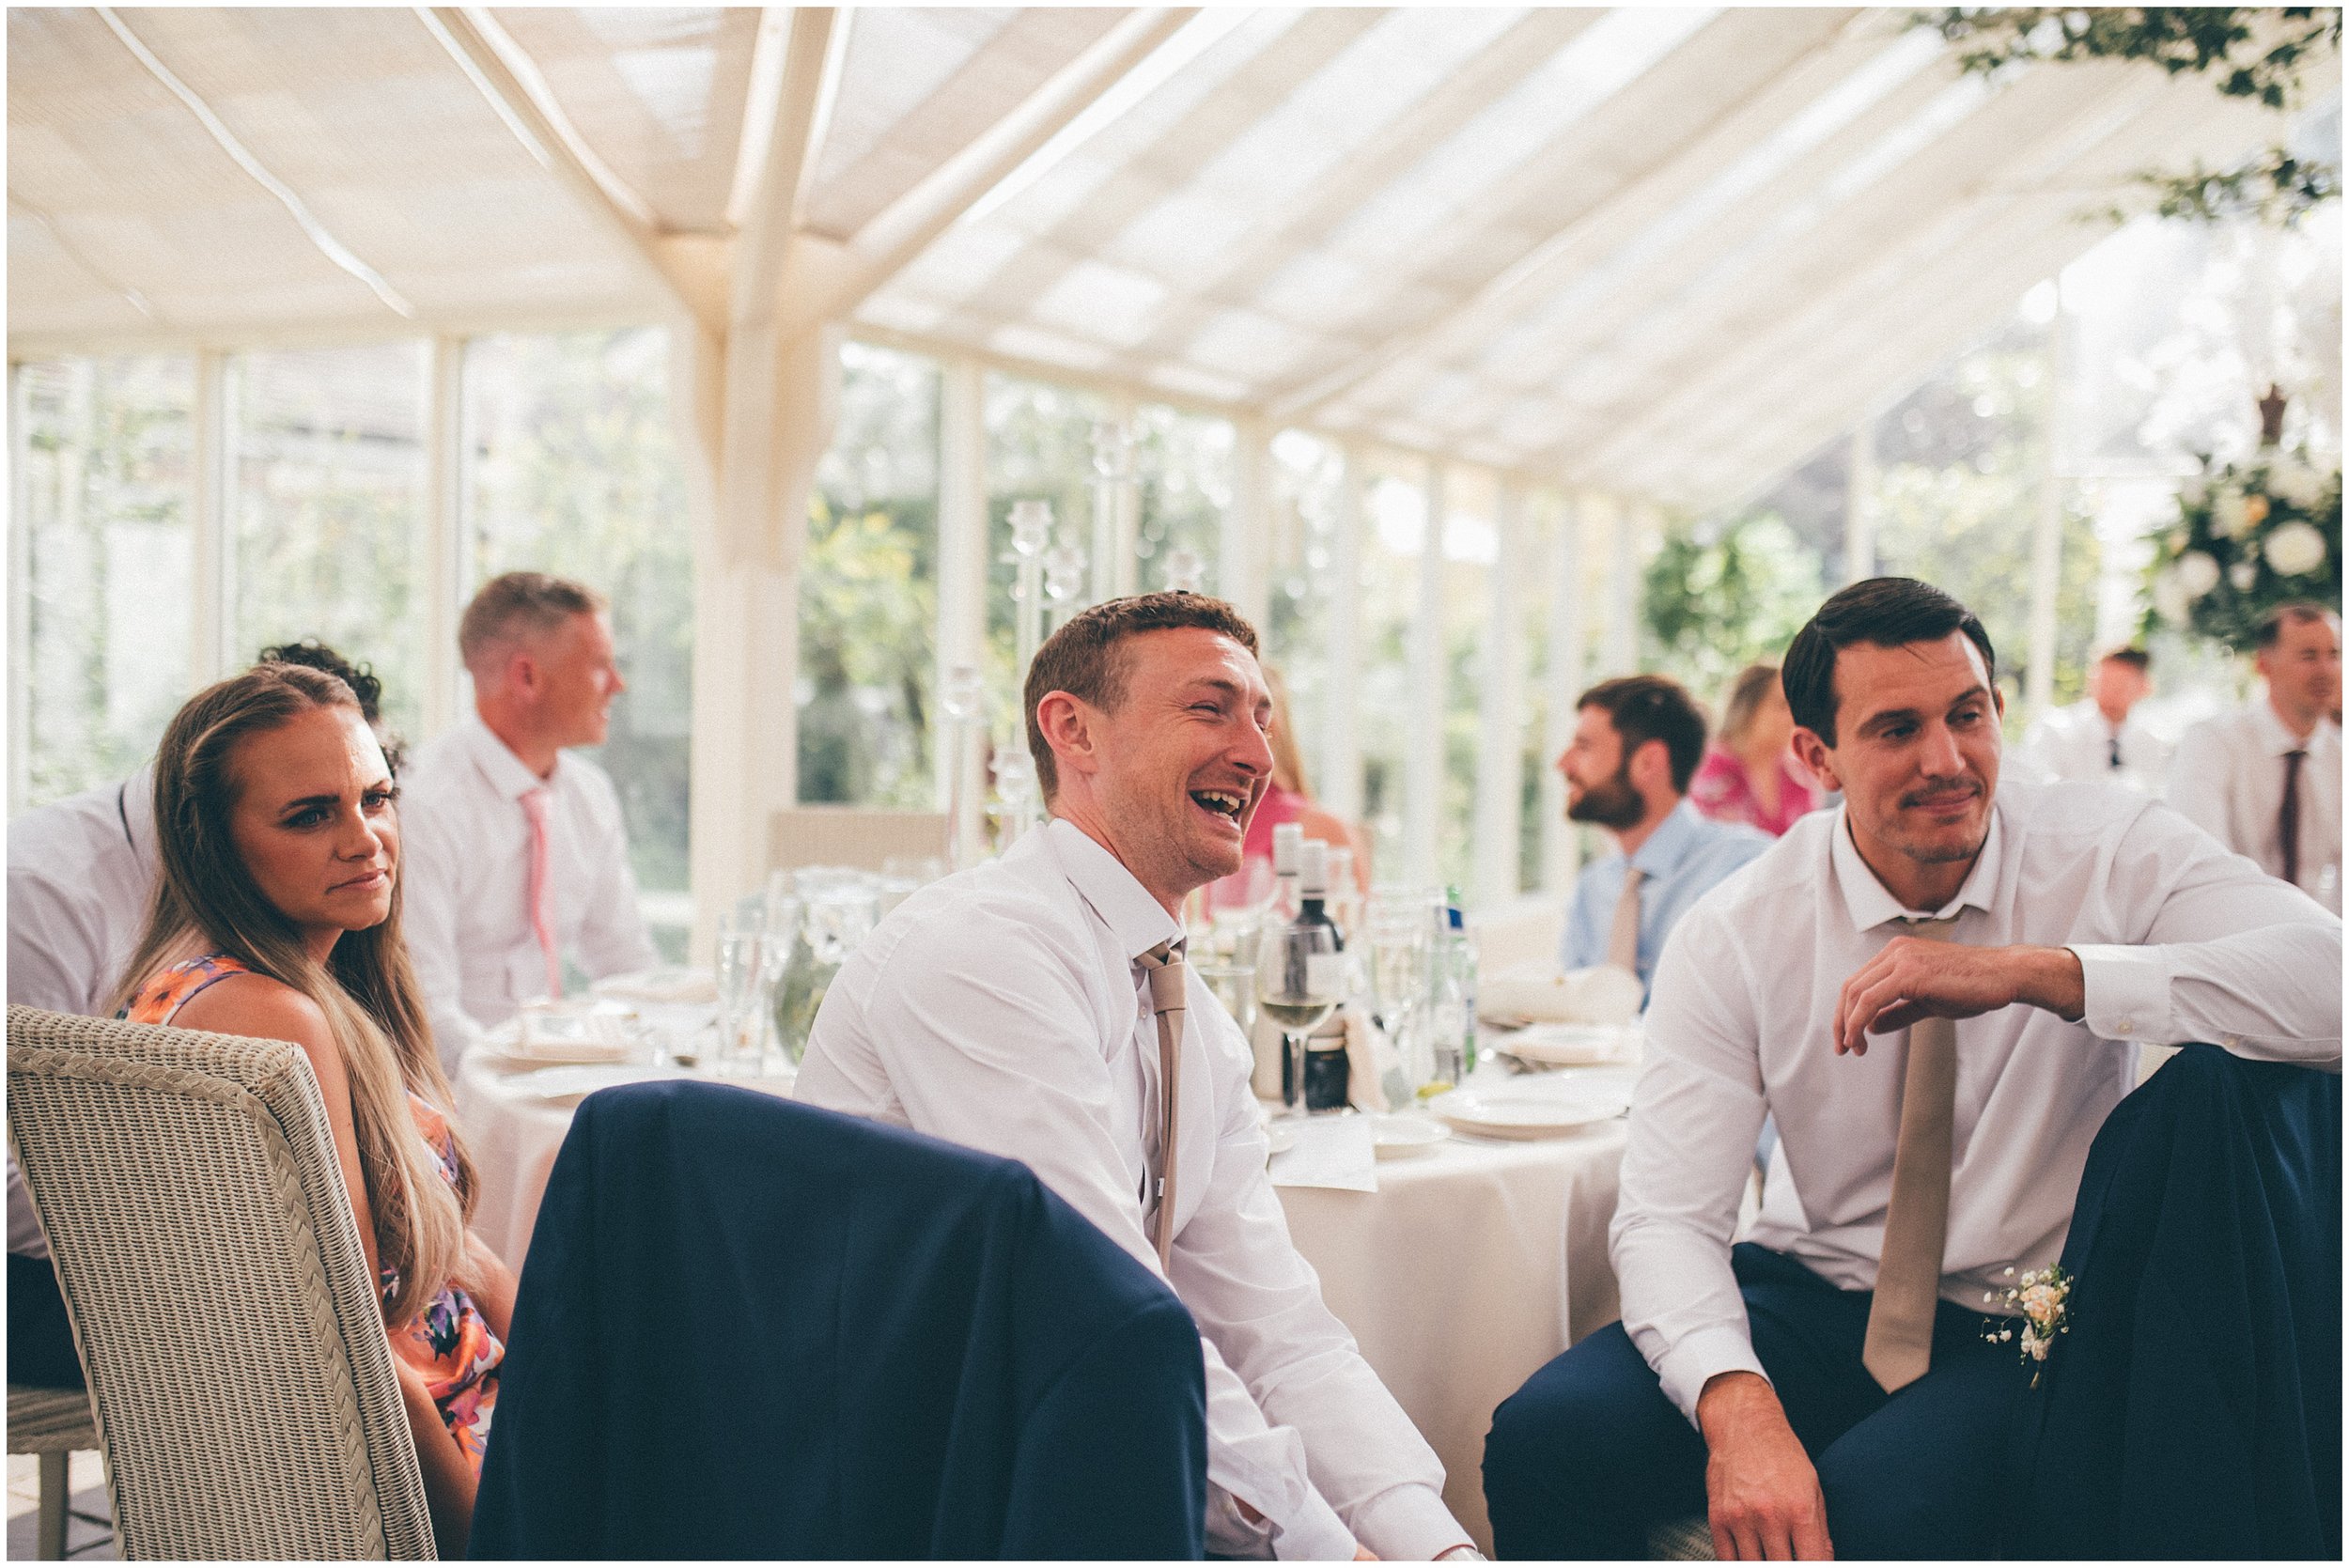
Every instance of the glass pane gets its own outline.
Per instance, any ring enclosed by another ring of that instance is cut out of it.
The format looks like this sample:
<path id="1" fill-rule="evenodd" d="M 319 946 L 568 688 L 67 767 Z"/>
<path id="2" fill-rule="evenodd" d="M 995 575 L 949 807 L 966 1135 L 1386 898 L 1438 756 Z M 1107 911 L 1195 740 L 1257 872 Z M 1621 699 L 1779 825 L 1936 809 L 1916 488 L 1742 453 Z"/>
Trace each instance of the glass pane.
<path id="1" fill-rule="evenodd" d="M 1290 702 L 1290 720 L 1315 798 L 1327 803 L 1330 792 L 1322 772 L 1321 749 L 1330 675 L 1327 657 L 1334 538 L 1343 501 L 1344 455 L 1335 443 L 1301 431 L 1285 430 L 1271 442 L 1268 569 L 1266 625 L 1259 629 L 1266 658 L 1283 675 Z"/>
<path id="2" fill-rule="evenodd" d="M 800 592 L 801 664 L 798 686 L 798 791 L 802 802 L 844 802 L 909 810 L 933 810 L 930 721 L 935 665 L 939 377 L 935 362 L 914 355 L 851 343 L 844 347 L 841 416 L 833 445 L 819 466 Z"/>
<path id="3" fill-rule="evenodd" d="M 1481 471 L 1454 469 L 1447 474 L 1442 550 L 1444 654 L 1442 661 L 1443 760 L 1436 841 L 1439 879 L 1472 894 L 1474 856 L 1473 831 L 1481 744 L 1481 700 L 1487 665 L 1486 640 L 1497 631 L 1491 622 L 1491 575 L 1498 557 L 1497 492 L 1491 475 Z"/>
<path id="4" fill-rule="evenodd" d="M 30 667 L 18 672 L 31 733 L 19 808 L 39 805 L 130 772 L 148 759 L 167 721 L 189 693 L 194 588 L 192 520 L 194 362 L 185 356 L 29 362 L 20 368 L 19 495 L 27 580 L 23 588 Z"/>
<path id="5" fill-rule="evenodd" d="M 1407 749 L 1412 742 L 1409 629 L 1417 618 L 1426 511 L 1423 477 L 1418 461 L 1372 456 L 1364 463 L 1365 489 L 1362 536 L 1360 542 L 1359 666 L 1355 690 L 1362 775 L 1363 814 L 1376 876 L 1400 879 L 1405 876 Z"/>
<path id="6" fill-rule="evenodd" d="M 620 796 L 647 920 L 667 956 L 680 957 L 692 922 L 688 846 L 693 596 L 692 528 L 671 417 L 667 334 L 661 328 L 635 328 L 617 332 L 490 336 L 470 343 L 465 366 L 470 593 L 489 577 L 512 569 L 539 569 L 581 581 L 608 596 L 626 691 L 614 705 L 608 742 L 588 753 L 610 773 Z"/>
<path id="7" fill-rule="evenodd" d="M 1015 668 L 1015 561 L 1008 516 L 1015 500 L 1046 500 L 1054 516 L 1054 540 L 1090 557 L 1093 509 L 1093 433 L 1096 423 L 1111 417 L 1111 403 L 1099 394 L 988 373 L 984 391 L 989 518 L 987 609 L 988 722 L 992 745 L 1025 745 L 1019 693 L 1025 672 Z M 1081 608 L 1090 598 L 1089 574 L 1066 609 Z M 1044 629 L 1048 636 L 1055 621 L 1048 601 Z"/>
<path id="8" fill-rule="evenodd" d="M 234 482 L 234 651 L 243 659 L 264 647 L 314 637 L 380 675 L 385 716 L 395 730 L 411 737 L 419 730 L 426 663 L 423 550 L 427 454 L 424 441 L 428 351 L 421 342 L 359 348 L 239 355 L 230 364 Z"/>
<path id="9" fill-rule="evenodd" d="M 1233 500 L 1236 432 L 1227 420 L 1181 412 L 1164 406 L 1144 404 L 1136 412 L 1136 458 L 1141 485 L 1140 528 L 1136 544 L 1138 590 L 1147 592 L 1169 587 L 1168 563 L 1177 551 L 1191 551 L 1202 569 L 1197 583 L 1206 593 L 1221 593 L 1219 569 L 1222 518 Z"/>

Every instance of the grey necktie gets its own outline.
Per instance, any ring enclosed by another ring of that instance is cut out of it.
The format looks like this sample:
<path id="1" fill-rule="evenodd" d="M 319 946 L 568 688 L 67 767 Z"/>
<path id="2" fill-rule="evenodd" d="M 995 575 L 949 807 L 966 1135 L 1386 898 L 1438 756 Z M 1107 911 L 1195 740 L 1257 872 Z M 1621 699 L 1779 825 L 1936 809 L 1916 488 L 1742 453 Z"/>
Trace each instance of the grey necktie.
<path id="1" fill-rule="evenodd" d="M 1641 887 L 1646 873 L 1636 867 L 1627 865 L 1624 884 L 1612 917 L 1608 952 L 1608 963 L 1638 976 L 1638 944 L 1641 911 Z"/>
<path id="2" fill-rule="evenodd" d="M 1187 967 L 1178 941 L 1170 939 L 1148 950 L 1135 960 L 1147 970 L 1152 1008 L 1156 1019 L 1159 1059 L 1159 1140 L 1153 1237 L 1163 1271 L 1170 1264 L 1176 1187 L 1176 1144 L 1180 1052 L 1184 1026 Z"/>
<path id="3" fill-rule="evenodd" d="M 1931 1017 L 1910 1027 L 1897 1145 L 1878 1270 L 1863 1343 L 1862 1365 L 1889 1394 L 1921 1377 L 1929 1367 L 1946 1238 L 1953 1144 L 1952 1126 L 1955 1070 L 1953 1021 Z M 1905 922 L 1911 936 L 1929 940 L 1948 940 L 1956 917 L 1942 920 Z"/>

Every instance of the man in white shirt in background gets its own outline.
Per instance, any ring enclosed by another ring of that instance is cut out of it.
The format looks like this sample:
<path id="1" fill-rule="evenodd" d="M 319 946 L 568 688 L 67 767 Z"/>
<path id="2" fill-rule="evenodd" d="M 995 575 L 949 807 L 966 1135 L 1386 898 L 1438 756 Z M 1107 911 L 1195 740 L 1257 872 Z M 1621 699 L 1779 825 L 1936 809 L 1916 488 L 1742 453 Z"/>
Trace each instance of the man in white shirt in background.
<path id="1" fill-rule="evenodd" d="M 1168 592 L 1109 601 L 1076 615 L 1037 652 L 1025 682 L 1028 737 L 1051 816 L 996 861 L 924 888 L 893 912 L 842 966 L 816 1022 L 796 1091 L 801 1099 L 1025 1161 L 1056 1193 L 1174 1287 L 1202 1329 L 1208 1412 L 1208 1550 L 1219 1555 L 1328 1560 L 1365 1554 L 1421 1559 L 1474 1549 L 1441 1500 L 1442 1467 L 1322 1302 L 1314 1274 L 1295 1250 L 1268 1174 L 1248 1044 L 1202 981 L 1179 971 L 1184 895 L 1240 866 L 1244 828 L 1270 779 L 1269 706 L 1252 629 L 1223 602 Z"/>
<path id="2" fill-rule="evenodd" d="M 2172 807 L 2272 875 L 2299 886 L 2337 913 L 2341 909 L 2342 774 L 2341 769 L 2340 618 L 2318 605 L 2303 603 L 2281 606 L 2261 623 L 2256 659 L 2265 693 L 2241 708 L 2207 719 L 2186 732 L 2171 763 L 2167 799 Z"/>
<path id="3" fill-rule="evenodd" d="M 2133 710 L 2153 691 L 2148 653 L 2124 645 L 2103 652 L 2090 670 L 2087 695 L 2079 702 L 2046 714 L 2030 726 L 2019 747 L 2017 777 L 2034 777 L 2045 782 L 2103 780 L 2148 793 L 2158 792 L 2170 760 L 2170 748 L 2133 716 Z"/>
<path id="4" fill-rule="evenodd" d="M 1706 732 L 1703 713 L 1682 686 L 1662 676 L 1638 675 L 1602 681 L 1578 697 L 1574 737 L 1555 764 L 1567 787 L 1566 816 L 1608 831 L 1615 846 L 1580 871 L 1571 893 L 1561 945 L 1561 963 L 1567 972 L 1610 963 L 1635 974 L 1645 994 L 1672 925 L 1702 894 L 1769 847 L 1772 839 L 1750 827 L 1705 818 L 1687 799 L 1689 783 L 1703 758 Z"/>
<path id="5" fill-rule="evenodd" d="M 640 911 L 618 796 L 602 769 L 565 750 L 605 740 L 612 700 L 624 690 L 601 596 L 579 584 L 535 572 L 511 572 L 485 583 L 459 621 L 459 649 L 474 686 L 474 710 L 422 749 L 401 777 L 400 816 L 406 846 L 404 921 L 409 946 L 442 1061 L 451 1076 L 480 1033 L 511 1018 L 525 1001 L 562 995 L 567 956 L 592 978 L 644 969 L 657 957 Z"/>
<path id="6" fill-rule="evenodd" d="M 2340 1068 L 2341 922 L 2160 804 L 2081 784 L 2002 784 L 1995 655 L 1978 619 L 1944 593 L 1908 579 L 1874 579 L 1834 595 L 1794 641 L 1782 672 L 1801 760 L 1845 801 L 1806 819 L 1683 919 L 1659 964 L 1610 1243 L 1625 1315 L 1549 1364 L 1497 1411 L 1484 1467 L 1497 1548 L 1503 1557 L 1640 1557 L 1651 1525 L 1703 1510 L 1720 1558 L 1995 1556 L 2007 1413 L 2028 1374 L 2013 1343 L 1983 1343 L 1984 1294 L 2059 1258 L 2091 1141 L 2136 1079 L 2139 1045 L 2206 1041 L 2238 1056 Z M 1756 1129 L 1769 1113 L 1781 1133 L 1750 1240 L 1731 1246 Z"/>

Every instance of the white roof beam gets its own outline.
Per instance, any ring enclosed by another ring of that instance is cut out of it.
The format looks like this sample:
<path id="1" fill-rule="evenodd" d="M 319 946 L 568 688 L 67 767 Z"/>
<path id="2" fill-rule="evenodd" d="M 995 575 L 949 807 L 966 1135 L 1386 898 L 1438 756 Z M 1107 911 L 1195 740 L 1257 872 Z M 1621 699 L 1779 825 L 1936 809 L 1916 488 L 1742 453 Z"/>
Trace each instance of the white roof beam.
<path id="1" fill-rule="evenodd" d="M 384 306 L 404 319 L 415 318 L 415 309 L 376 271 L 327 229 L 297 194 L 263 165 L 200 97 L 163 64 L 110 8 L 98 6 L 95 12 L 141 65 L 184 105 L 229 158 L 285 208 L 306 237 L 334 264 L 365 285 Z"/>
<path id="2" fill-rule="evenodd" d="M 673 265 L 656 242 L 646 208 L 629 192 L 627 200 L 615 200 L 614 190 L 627 191 L 564 122 L 560 128 L 544 106 L 534 97 L 480 25 L 493 21 L 473 8 L 414 8 L 419 21 L 456 63 L 535 162 L 559 179 L 589 212 L 600 220 L 658 297 L 709 325 L 713 307 L 705 280 Z M 497 34 L 518 56 L 521 51 L 501 31 Z"/>
<path id="3" fill-rule="evenodd" d="M 842 245 L 802 234 L 788 259 L 780 306 L 788 334 L 846 315 L 1021 166 L 1121 82 L 1146 68 L 1152 56 L 1198 14 L 1195 8 L 1142 8 L 1128 15 L 1025 101 L 949 158 Z"/>

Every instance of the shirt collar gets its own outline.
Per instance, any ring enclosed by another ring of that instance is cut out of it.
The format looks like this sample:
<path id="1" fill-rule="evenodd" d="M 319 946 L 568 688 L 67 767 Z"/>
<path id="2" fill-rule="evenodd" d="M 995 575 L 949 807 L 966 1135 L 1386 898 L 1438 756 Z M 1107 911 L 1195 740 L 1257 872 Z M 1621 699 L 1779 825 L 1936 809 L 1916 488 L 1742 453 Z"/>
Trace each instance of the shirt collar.
<path id="1" fill-rule="evenodd" d="M 1111 931 L 1123 953 L 1133 958 L 1166 941 L 1181 939 L 1184 929 L 1112 853 L 1073 824 L 1054 816 L 1042 831 L 1070 883 Z"/>
<path id="2" fill-rule="evenodd" d="M 1838 805 L 1831 831 L 1830 856 L 1835 877 L 1855 929 L 1866 932 L 1895 919 L 1949 918 L 1968 906 L 1989 913 L 2002 864 L 2004 804 L 1994 796 L 1984 842 L 1971 870 L 1951 903 L 1936 911 L 1908 911 L 1888 890 L 1863 860 L 1850 837 L 1847 805 Z"/>
<path id="3" fill-rule="evenodd" d="M 459 724 L 466 747 L 482 774 L 506 801 L 517 801 L 528 792 L 542 786 L 557 786 L 563 774 L 564 759 L 559 752 L 553 771 L 548 779 L 541 779 L 490 730 L 475 710 L 465 714 Z"/>
<path id="4" fill-rule="evenodd" d="M 1671 876 L 1701 837 L 1703 820 L 1692 804 L 1684 797 L 1657 826 L 1627 862 L 1643 873 L 1651 882 Z"/>
<path id="5" fill-rule="evenodd" d="M 2263 690 L 2259 698 L 2249 706 L 2262 754 L 2279 758 L 2295 749 L 2312 753 L 2317 750 L 2330 725 L 2321 717 L 2305 741 L 2294 736 L 2275 709 L 2272 702 Z"/>

